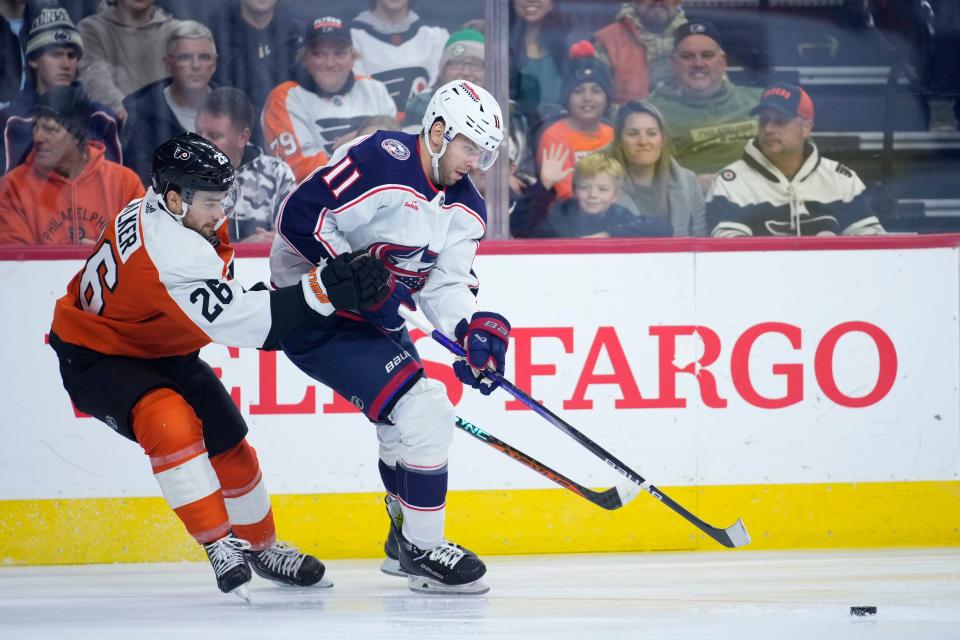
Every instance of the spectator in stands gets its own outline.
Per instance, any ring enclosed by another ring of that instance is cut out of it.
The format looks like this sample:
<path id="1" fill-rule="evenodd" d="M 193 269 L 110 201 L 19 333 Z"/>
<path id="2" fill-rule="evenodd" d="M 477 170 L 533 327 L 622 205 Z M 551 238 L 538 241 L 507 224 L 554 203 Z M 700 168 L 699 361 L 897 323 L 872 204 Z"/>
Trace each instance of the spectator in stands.
<path id="1" fill-rule="evenodd" d="M 24 162 L 32 147 L 33 115 L 39 97 L 51 87 L 68 85 L 76 81 L 78 62 L 83 56 L 82 38 L 65 9 L 58 7 L 44 7 L 33 20 L 28 36 L 26 49 L 28 81 L 24 88 L 0 114 L 0 131 L 2 135 L 0 159 L 0 176 Z M 92 102 L 92 114 L 88 123 L 87 138 L 104 142 L 107 160 L 123 162 L 116 118 L 107 106 Z"/>
<path id="2" fill-rule="evenodd" d="M 385 84 L 398 111 L 404 109 L 409 99 L 418 93 L 442 84 L 437 82 L 439 67 L 438 63 L 450 34 L 444 27 L 427 25 L 411 7 L 411 0 L 372 0 L 373 8 L 358 14 L 350 25 L 350 34 L 358 55 L 354 70 L 358 75 L 369 75 Z"/>
<path id="3" fill-rule="evenodd" d="M 672 144 L 663 114 L 649 102 L 631 101 L 622 106 L 617 115 L 614 127 L 614 142 L 606 149 L 606 153 L 621 163 L 626 169 L 624 188 L 619 202 L 636 216 L 669 221 L 674 236 L 703 236 L 707 234 L 707 227 L 703 194 L 696 175 L 691 171 L 682 167 L 672 155 Z"/>
<path id="4" fill-rule="evenodd" d="M 568 51 L 567 40 L 569 29 L 567 22 L 555 9 L 555 0 L 512 0 L 510 7 L 510 36 L 508 60 L 510 67 L 510 98 L 516 101 L 518 107 L 534 128 L 538 127 L 543 117 L 560 112 L 564 65 Z"/>
<path id="5" fill-rule="evenodd" d="M 675 29 L 688 21 L 678 0 L 635 0 L 624 3 L 614 22 L 597 31 L 594 36 L 599 58 L 610 65 L 613 73 L 614 101 L 618 104 L 647 97 L 648 93 L 658 88 L 673 84 L 672 56 Z"/>
<path id="6" fill-rule="evenodd" d="M 149 184 L 153 150 L 163 142 L 185 132 L 195 132 L 197 110 L 212 88 L 210 83 L 217 64 L 217 53 L 211 30 L 196 21 L 178 21 L 170 33 L 164 60 L 170 76 L 145 86 L 125 99 L 124 106 L 129 115 L 122 135 L 125 163 L 140 175 L 145 184 Z"/>
<path id="7" fill-rule="evenodd" d="M 0 108 L 4 107 L 21 89 L 24 83 L 24 61 L 22 52 L 21 39 L 25 24 L 26 0 L 0 0 Z"/>
<path id="8" fill-rule="evenodd" d="M 871 209 L 862 182 L 854 172 L 835 161 L 821 157 L 810 137 L 813 128 L 814 106 L 808 94 L 800 87 L 785 83 L 779 83 L 764 91 L 758 104 L 751 113 L 759 116 L 759 134 L 747 144 L 742 158 L 720 171 L 707 198 L 707 212 L 713 235 L 718 237 L 771 236 L 875 235 L 886 233 Z"/>
<path id="9" fill-rule="evenodd" d="M 340 18 L 322 17 L 315 20 L 307 29 L 293 80 L 282 83 L 269 94 L 262 117 L 265 138 L 271 153 L 282 158 L 291 166 L 298 181 L 304 179 L 315 169 L 324 165 L 335 148 L 354 137 L 359 126 L 368 117 L 374 115 L 397 115 L 396 107 L 384 83 L 371 78 L 355 76 L 353 69 L 358 55 Z"/>
<path id="10" fill-rule="evenodd" d="M 127 118 L 127 111 L 123 104 L 124 98 L 144 86 L 160 80 L 169 74 L 165 61 L 165 52 L 169 37 L 178 22 L 168 13 L 155 5 L 154 0 L 103 0 L 97 13 L 80 21 L 78 27 L 83 39 L 85 55 L 80 64 L 80 79 L 91 99 L 108 105 L 122 122 Z"/>
<path id="11" fill-rule="evenodd" d="M 237 201 L 229 222 L 229 235 L 235 241 L 271 243 L 275 235 L 275 220 L 284 198 L 297 185 L 292 170 L 283 160 L 263 153 L 262 149 L 250 142 L 255 120 L 253 105 L 242 91 L 231 87 L 221 87 L 211 91 L 199 108 L 196 121 L 196 132 L 219 147 L 228 157 L 236 170 L 234 185 L 238 193 Z"/>
<path id="12" fill-rule="evenodd" d="M 465 29 L 451 34 L 444 47 L 439 63 L 439 79 L 436 84 L 437 88 L 451 81 L 460 79 L 467 80 L 483 87 L 485 79 L 484 35 L 477 30 Z M 404 125 L 419 128 L 428 104 L 435 91 L 435 86 L 413 95 L 406 104 L 404 111 Z"/>
<path id="13" fill-rule="evenodd" d="M 293 20 L 286 11 L 277 10 L 277 0 L 241 0 L 238 5 L 231 3 L 220 9 L 222 13 L 213 23 L 219 56 L 215 80 L 219 85 L 236 87 L 244 92 L 252 102 L 257 114 L 261 112 L 268 93 L 278 84 L 291 78 L 304 25 Z"/>
<path id="14" fill-rule="evenodd" d="M 39 97 L 34 117 L 33 149 L 26 162 L 0 179 L 0 244 L 42 245 L 91 244 L 97 239 L 108 220 L 130 200 L 143 195 L 144 189 L 136 175 L 128 169 L 105 158 L 103 143 L 85 140 L 92 106 L 79 85 L 65 85 L 51 88 Z"/>
<path id="15" fill-rule="evenodd" d="M 536 157 L 539 161 L 550 146 L 558 145 L 570 150 L 566 167 L 571 169 L 577 160 L 611 143 L 614 137 L 614 130 L 604 119 L 611 103 L 612 85 L 607 66 L 594 57 L 595 50 L 588 41 L 579 41 L 572 46 L 568 77 L 563 90 L 563 99 L 569 111 L 569 117 L 560 120 L 547 127 L 540 138 Z M 559 199 L 566 199 L 573 195 L 572 179 L 569 175 L 556 184 L 556 194 Z"/>
<path id="16" fill-rule="evenodd" d="M 569 151 L 555 144 L 545 153 L 540 174 L 540 182 L 534 185 L 514 208 L 511 214 L 511 231 L 519 237 L 611 237 L 634 236 L 669 236 L 673 232 L 666 218 L 636 216 L 619 203 L 624 183 L 625 171 L 619 162 L 604 154 L 593 154 L 580 159 L 573 170 L 574 198 L 555 202 L 555 191 L 549 186 L 558 184 L 572 170 L 565 166 Z"/>
<path id="17" fill-rule="evenodd" d="M 719 30 L 714 24 L 704 20 L 692 20 L 676 29 L 673 57 L 675 86 L 661 88 L 651 94 L 649 101 L 663 113 L 674 142 L 677 161 L 701 176 L 701 184 L 705 189 L 709 186 L 713 173 L 739 157 L 747 140 L 756 135 L 756 120 L 748 115 L 760 97 L 761 89 L 739 86 L 732 83 L 726 77 L 726 59 Z"/>

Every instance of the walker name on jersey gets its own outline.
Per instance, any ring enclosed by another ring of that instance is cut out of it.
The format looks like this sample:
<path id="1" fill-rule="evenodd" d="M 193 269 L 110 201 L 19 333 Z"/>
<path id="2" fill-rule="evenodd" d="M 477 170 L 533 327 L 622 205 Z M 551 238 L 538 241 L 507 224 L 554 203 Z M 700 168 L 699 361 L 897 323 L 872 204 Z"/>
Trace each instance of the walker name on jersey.
<path id="1" fill-rule="evenodd" d="M 130 203 L 115 219 L 115 233 L 117 240 L 119 256 L 122 263 L 126 263 L 127 259 L 138 249 L 142 246 L 142 237 L 139 226 L 139 210 L 142 200 L 137 199 Z"/>

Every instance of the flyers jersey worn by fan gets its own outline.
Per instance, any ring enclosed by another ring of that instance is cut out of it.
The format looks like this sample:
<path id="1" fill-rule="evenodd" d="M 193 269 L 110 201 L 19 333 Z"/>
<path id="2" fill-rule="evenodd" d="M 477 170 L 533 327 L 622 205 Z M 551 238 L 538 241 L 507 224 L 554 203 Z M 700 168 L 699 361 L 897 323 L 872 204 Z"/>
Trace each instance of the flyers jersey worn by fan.
<path id="1" fill-rule="evenodd" d="M 150 188 L 145 197 L 132 201 L 108 225 L 84 267 L 70 282 L 67 294 L 57 301 L 52 330 L 63 340 L 104 354 L 148 359 L 189 354 L 212 342 L 244 347 L 262 347 L 271 329 L 270 296 L 268 291 L 244 291 L 233 277 L 233 249 L 229 243 L 226 227 L 221 224 L 212 238 L 208 239 L 181 224 L 159 204 L 155 192 Z"/>

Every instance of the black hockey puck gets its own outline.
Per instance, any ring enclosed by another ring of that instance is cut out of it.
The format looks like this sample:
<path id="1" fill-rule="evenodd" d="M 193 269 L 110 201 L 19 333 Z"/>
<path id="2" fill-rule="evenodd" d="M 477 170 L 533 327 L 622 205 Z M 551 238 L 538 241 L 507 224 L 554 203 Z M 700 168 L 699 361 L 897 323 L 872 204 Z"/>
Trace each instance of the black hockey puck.
<path id="1" fill-rule="evenodd" d="M 859 617 L 877 615 L 877 606 L 850 606 L 850 614 L 856 616 L 861 616 Z"/>

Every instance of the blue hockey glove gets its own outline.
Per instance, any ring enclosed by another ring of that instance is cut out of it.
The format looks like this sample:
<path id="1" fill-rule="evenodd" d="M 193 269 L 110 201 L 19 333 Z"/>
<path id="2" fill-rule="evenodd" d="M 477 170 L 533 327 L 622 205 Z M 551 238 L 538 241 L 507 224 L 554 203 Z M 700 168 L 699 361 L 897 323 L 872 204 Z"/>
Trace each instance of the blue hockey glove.
<path id="1" fill-rule="evenodd" d="M 511 327 L 508 321 L 501 315 L 490 312 L 476 312 L 469 323 L 464 319 L 459 322 L 455 330 L 455 338 L 463 347 L 467 354 L 467 358 L 457 358 L 453 365 L 454 371 L 460 380 L 485 395 L 492 393 L 499 385 L 481 374 L 481 370 L 489 366 L 495 369 L 500 375 L 504 373 L 505 359 Z"/>
<path id="2" fill-rule="evenodd" d="M 416 305 L 407 286 L 397 281 L 391 274 L 389 285 L 392 292 L 379 304 L 361 310 L 361 314 L 367 321 L 388 332 L 397 332 L 403 329 L 405 321 L 399 314 L 399 308 L 401 304 L 412 311 L 416 311 Z"/>

